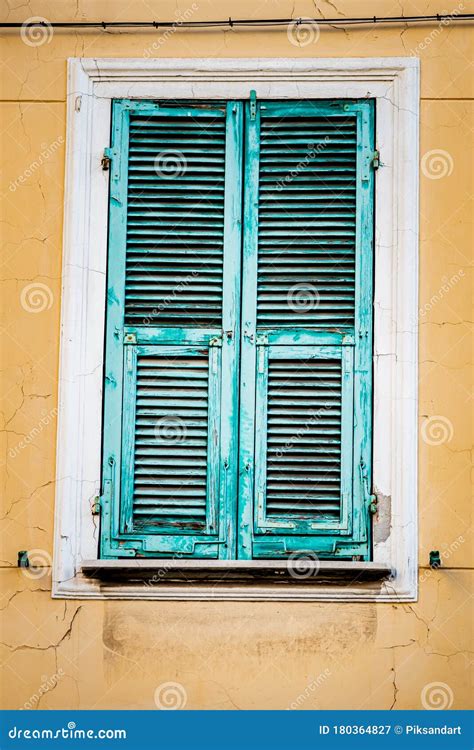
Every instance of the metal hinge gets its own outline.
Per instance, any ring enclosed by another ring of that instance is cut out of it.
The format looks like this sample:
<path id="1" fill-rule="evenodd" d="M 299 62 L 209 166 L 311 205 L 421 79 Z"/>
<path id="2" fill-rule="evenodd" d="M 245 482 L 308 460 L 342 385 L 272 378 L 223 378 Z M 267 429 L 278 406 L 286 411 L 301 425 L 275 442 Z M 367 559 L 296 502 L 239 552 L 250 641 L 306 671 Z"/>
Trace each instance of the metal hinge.
<path id="1" fill-rule="evenodd" d="M 378 150 L 373 151 L 372 161 L 372 165 L 374 170 L 378 169 L 380 165 L 380 154 Z"/>
<path id="2" fill-rule="evenodd" d="M 250 120 L 252 121 L 256 119 L 257 107 L 257 102 L 256 91 L 251 89 L 250 94 Z"/>
<path id="3" fill-rule="evenodd" d="M 376 495 L 375 494 L 371 494 L 370 496 L 369 494 L 369 504 L 368 509 L 370 514 L 376 514 L 378 509 L 378 499 Z"/>
<path id="4" fill-rule="evenodd" d="M 92 505 L 91 510 L 92 515 L 99 515 L 101 510 L 100 496 L 94 496 L 94 501 Z"/>

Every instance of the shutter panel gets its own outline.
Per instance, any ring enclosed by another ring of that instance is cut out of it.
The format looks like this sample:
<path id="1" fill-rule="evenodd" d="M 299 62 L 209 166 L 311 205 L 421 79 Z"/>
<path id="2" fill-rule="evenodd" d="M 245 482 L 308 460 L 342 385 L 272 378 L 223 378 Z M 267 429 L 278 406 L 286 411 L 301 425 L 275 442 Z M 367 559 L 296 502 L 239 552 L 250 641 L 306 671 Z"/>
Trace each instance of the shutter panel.
<path id="1" fill-rule="evenodd" d="M 322 113 L 306 111 L 306 114 L 290 113 L 280 120 L 262 113 L 260 135 L 260 168 L 259 173 L 257 326 L 273 328 L 354 325 L 357 137 L 356 117 L 332 116 L 330 122 Z"/>
<path id="2" fill-rule="evenodd" d="M 131 116 L 129 152 L 125 321 L 130 325 L 143 323 L 170 326 L 222 327 L 226 122 L 225 109 L 216 112 L 196 109 L 189 117 L 172 113 L 153 117 L 137 114 Z"/>
<path id="3" fill-rule="evenodd" d="M 246 117 L 246 178 L 245 213 L 247 221 L 244 238 L 241 434 L 241 498 L 239 507 L 241 528 L 251 529 L 250 540 L 241 532 L 241 555 L 252 545 L 252 557 L 277 557 L 308 549 L 324 557 L 369 556 L 367 513 L 370 478 L 372 294 L 373 179 L 370 161 L 373 150 L 373 102 L 312 102 L 258 103 L 256 118 Z"/>
<path id="4" fill-rule="evenodd" d="M 102 556 L 158 556 L 235 557 L 235 523 L 227 523 L 227 518 L 235 518 L 237 428 L 235 414 L 237 406 L 240 285 L 241 152 L 242 105 L 238 103 L 159 103 L 116 100 L 113 107 L 104 428 Z"/>
<path id="5" fill-rule="evenodd" d="M 258 432 L 261 450 L 257 447 L 257 454 L 266 457 L 259 465 L 261 476 L 257 477 L 257 490 L 265 500 L 260 509 L 263 527 L 266 518 L 270 524 L 275 520 L 282 525 L 286 516 L 297 516 L 299 520 L 291 522 L 291 528 L 315 529 L 320 521 L 338 527 L 341 514 L 341 502 L 343 495 L 347 498 L 350 488 L 342 486 L 347 474 L 342 465 L 343 458 L 349 453 L 352 440 L 352 373 L 351 350 L 345 349 L 346 361 L 341 360 L 342 348 L 314 347 L 267 347 L 268 360 L 265 367 L 259 370 L 257 385 L 257 419 L 263 426 Z"/>

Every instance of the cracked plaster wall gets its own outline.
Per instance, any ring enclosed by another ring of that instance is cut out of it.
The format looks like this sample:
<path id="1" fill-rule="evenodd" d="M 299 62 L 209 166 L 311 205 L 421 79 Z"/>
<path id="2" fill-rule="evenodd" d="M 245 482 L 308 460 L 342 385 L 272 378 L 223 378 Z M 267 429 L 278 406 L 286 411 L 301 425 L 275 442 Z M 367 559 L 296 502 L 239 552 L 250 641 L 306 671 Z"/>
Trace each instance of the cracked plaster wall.
<path id="1" fill-rule="evenodd" d="M 433 178 L 421 173 L 420 306 L 430 305 L 420 319 L 420 427 L 429 424 L 420 440 L 420 599 L 415 605 L 353 604 L 146 602 L 68 602 L 50 599 L 49 563 L 52 547 L 64 164 L 66 60 L 69 56 L 143 56 L 157 38 L 151 33 L 57 32 L 41 46 L 28 46 L 16 32 L 2 36 L 3 77 L 1 95 L 2 235 L 2 406 L 1 613 L 2 706 L 9 708 L 154 708 L 154 689 L 166 680 L 184 685 L 190 708 L 285 708 L 296 703 L 300 708 L 419 708 L 421 689 L 429 682 L 448 684 L 455 708 L 468 708 L 473 651 L 471 640 L 473 561 L 470 496 L 470 383 L 472 350 L 469 346 L 472 290 L 469 263 L 472 244 L 472 175 L 467 154 L 473 143 L 473 27 L 449 25 L 432 34 L 433 27 L 323 29 L 318 41 L 303 47 L 291 45 L 285 30 L 175 32 L 151 52 L 156 56 L 352 56 L 419 55 L 422 64 L 421 155 L 437 149 L 449 155 L 447 175 Z M 329 1 L 266 2 L 201 0 L 192 18 L 329 16 L 434 13 L 441 11 L 440 3 Z M 0 1 L 1 18 L 12 21 L 41 16 L 49 20 L 120 18 L 152 19 L 153 9 L 147 2 L 65 0 L 61 3 Z M 20 549 L 35 550 L 45 568 L 34 578 L 15 567 Z M 163 1 L 159 9 L 161 18 L 174 18 L 193 4 Z M 445 569 L 435 572 L 426 569 L 430 549 L 440 549 Z M 434 417 L 442 417 L 449 430 L 441 442 L 428 429 Z M 40 312 L 24 289 L 38 284 L 43 294 Z M 456 273 L 460 280 L 442 295 L 438 290 Z M 473 13 L 474 4 L 464 1 L 459 10 Z"/>

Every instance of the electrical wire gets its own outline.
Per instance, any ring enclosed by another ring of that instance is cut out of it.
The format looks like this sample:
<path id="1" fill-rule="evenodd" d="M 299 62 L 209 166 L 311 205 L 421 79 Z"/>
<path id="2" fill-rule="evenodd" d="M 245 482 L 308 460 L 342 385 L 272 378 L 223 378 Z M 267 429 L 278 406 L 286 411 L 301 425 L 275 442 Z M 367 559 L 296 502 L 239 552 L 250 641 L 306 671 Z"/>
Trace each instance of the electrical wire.
<path id="1" fill-rule="evenodd" d="M 104 30 L 116 28 L 153 28 L 157 29 L 178 28 L 198 29 L 203 28 L 217 28 L 228 27 L 232 29 L 240 27 L 305 25 L 345 27 L 355 25 L 407 24 L 426 23 L 440 23 L 447 22 L 451 23 L 468 22 L 474 20 L 474 13 L 457 14 L 442 13 L 434 15 L 414 16 L 365 17 L 353 18 L 324 18 L 319 19 L 309 18 L 271 19 L 235 19 L 199 21 L 187 21 L 178 19 L 174 21 L 94 21 L 87 22 L 73 21 L 64 22 L 41 20 L 27 20 L 23 22 L 0 22 L 0 28 L 8 29 L 41 27 L 63 29 L 91 29 L 96 28 Z"/>

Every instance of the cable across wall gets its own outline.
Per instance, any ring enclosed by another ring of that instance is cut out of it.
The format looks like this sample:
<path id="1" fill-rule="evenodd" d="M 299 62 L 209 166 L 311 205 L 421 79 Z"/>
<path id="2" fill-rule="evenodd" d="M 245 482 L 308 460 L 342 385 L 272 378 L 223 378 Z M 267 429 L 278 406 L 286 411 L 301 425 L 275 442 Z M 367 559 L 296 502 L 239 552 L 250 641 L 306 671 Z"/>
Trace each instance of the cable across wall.
<path id="1" fill-rule="evenodd" d="M 430 15 L 402 16 L 380 16 L 331 18 L 243 19 L 228 18 L 221 20 L 191 21 L 184 19 L 177 19 L 173 21 L 59 21 L 49 21 L 45 19 L 29 19 L 23 22 L 0 22 L 0 28 L 9 29 L 15 29 L 25 27 L 42 27 L 58 29 L 98 29 L 107 30 L 116 28 L 153 29 L 181 28 L 186 29 L 203 29 L 276 27 L 293 25 L 298 26 L 305 26 L 312 25 L 320 27 L 329 26 L 340 28 L 345 28 L 358 25 L 384 25 L 429 24 L 436 23 L 440 24 L 465 23 L 474 21 L 474 13 L 457 13 L 453 12 Z"/>

